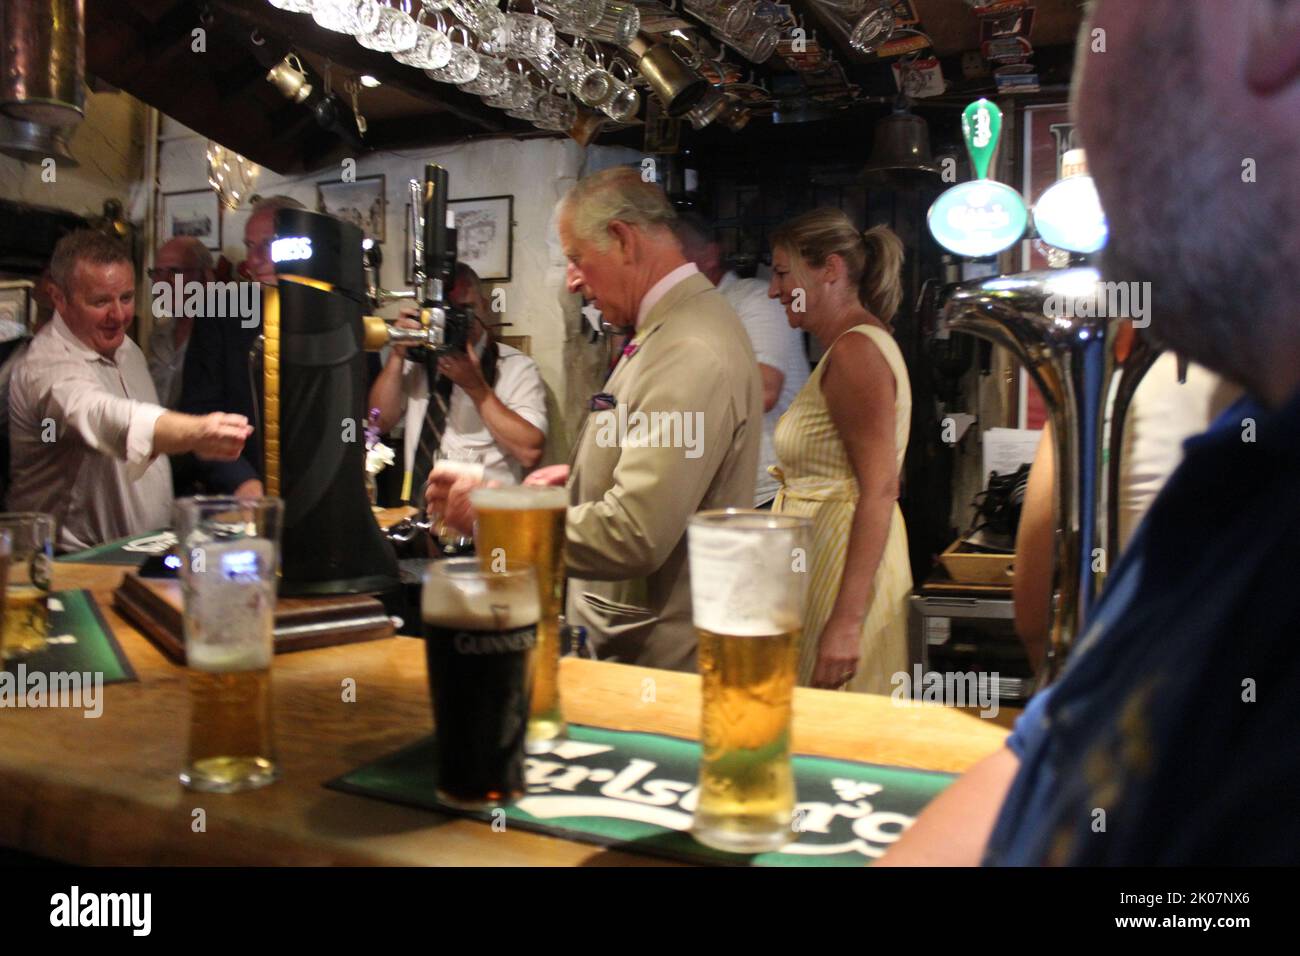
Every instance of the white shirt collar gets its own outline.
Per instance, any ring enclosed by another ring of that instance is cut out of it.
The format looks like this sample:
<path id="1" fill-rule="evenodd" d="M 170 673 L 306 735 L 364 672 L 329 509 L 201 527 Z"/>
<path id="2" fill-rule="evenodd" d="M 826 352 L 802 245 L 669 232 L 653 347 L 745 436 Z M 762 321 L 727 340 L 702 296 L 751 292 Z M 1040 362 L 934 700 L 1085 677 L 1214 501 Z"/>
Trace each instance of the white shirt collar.
<path id="1" fill-rule="evenodd" d="M 652 310 L 672 288 L 699 271 L 694 263 L 688 262 L 668 273 L 652 286 L 642 300 L 638 309 L 636 324 L 638 331 Z"/>
<path id="2" fill-rule="evenodd" d="M 104 361 L 113 362 L 84 343 L 74 334 L 60 314 L 56 310 L 51 320 L 54 332 L 60 336 L 68 346 L 87 360 L 94 361 Z"/>

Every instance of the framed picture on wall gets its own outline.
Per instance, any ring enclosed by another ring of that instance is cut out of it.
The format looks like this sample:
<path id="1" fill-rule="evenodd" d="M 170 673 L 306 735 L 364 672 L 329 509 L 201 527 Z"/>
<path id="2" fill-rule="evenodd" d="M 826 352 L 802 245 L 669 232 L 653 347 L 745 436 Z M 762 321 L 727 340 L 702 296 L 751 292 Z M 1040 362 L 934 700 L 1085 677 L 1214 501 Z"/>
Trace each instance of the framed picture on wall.
<path id="1" fill-rule="evenodd" d="M 513 195 L 505 195 L 448 201 L 447 206 L 454 213 L 457 236 L 457 257 L 474 269 L 483 280 L 510 281 L 512 262 Z"/>
<path id="2" fill-rule="evenodd" d="M 209 189 L 162 194 L 162 233 L 167 239 L 184 236 L 199 238 L 208 249 L 218 253 L 221 249 L 221 206 L 217 194 Z"/>
<path id="3" fill-rule="evenodd" d="M 352 182 L 343 182 L 336 179 L 317 183 L 317 211 L 329 214 L 355 225 L 362 230 L 366 237 L 382 242 L 386 240 L 385 218 L 386 207 L 385 178 L 383 174 L 359 178 Z"/>

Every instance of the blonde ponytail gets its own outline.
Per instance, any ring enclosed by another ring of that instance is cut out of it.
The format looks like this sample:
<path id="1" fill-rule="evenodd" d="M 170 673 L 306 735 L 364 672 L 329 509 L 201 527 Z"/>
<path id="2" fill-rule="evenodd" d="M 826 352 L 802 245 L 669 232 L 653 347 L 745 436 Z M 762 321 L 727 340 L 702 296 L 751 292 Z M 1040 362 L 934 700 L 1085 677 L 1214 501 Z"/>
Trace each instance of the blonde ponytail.
<path id="1" fill-rule="evenodd" d="M 893 230 L 884 225 L 878 225 L 861 234 L 866 248 L 865 264 L 859 281 L 859 297 L 864 306 L 877 317 L 887 324 L 891 323 L 901 303 L 903 294 L 901 277 L 904 249 L 901 240 Z"/>
<path id="2" fill-rule="evenodd" d="M 773 248 L 783 247 L 812 267 L 822 267 L 830 254 L 839 255 L 845 263 L 849 279 L 856 284 L 860 303 L 884 323 L 890 323 L 902 301 L 901 268 L 904 254 L 902 241 L 891 229 L 882 225 L 860 233 L 845 213 L 838 209 L 827 207 L 806 213 L 782 225 L 771 234 L 769 241 Z"/>

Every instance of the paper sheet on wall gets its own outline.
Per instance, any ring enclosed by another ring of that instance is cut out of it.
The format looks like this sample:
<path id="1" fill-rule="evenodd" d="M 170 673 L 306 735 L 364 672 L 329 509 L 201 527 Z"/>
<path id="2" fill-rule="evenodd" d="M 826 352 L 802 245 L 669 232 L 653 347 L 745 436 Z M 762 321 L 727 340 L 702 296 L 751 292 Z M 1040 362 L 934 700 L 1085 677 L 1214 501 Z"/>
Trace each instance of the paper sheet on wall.
<path id="1" fill-rule="evenodd" d="M 1002 428 L 990 428 L 983 433 L 983 487 L 987 487 L 989 477 L 992 473 L 1007 474 L 1014 472 L 1023 463 L 1032 462 L 1037 450 L 1042 430 Z"/>

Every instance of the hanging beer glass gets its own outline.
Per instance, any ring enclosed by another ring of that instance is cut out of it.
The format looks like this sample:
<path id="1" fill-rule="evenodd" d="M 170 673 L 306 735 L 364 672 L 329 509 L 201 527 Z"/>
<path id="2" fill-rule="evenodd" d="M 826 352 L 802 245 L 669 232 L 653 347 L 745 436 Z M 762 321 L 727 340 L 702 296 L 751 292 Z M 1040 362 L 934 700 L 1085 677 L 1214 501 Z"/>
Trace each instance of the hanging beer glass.
<path id="1" fill-rule="evenodd" d="M 457 85 L 470 82 L 477 77 L 480 66 L 479 55 L 470 45 L 471 37 L 467 28 L 458 25 L 448 30 L 447 34 L 451 43 L 451 55 L 447 65 L 439 69 L 429 69 L 425 71 L 427 75 L 438 81 Z M 451 37 L 459 29 L 464 42 L 457 42 Z"/>
<path id="2" fill-rule="evenodd" d="M 619 58 L 611 63 L 610 72 L 615 78 L 610 94 L 599 108 L 615 121 L 621 123 L 629 122 L 636 117 L 640 104 L 639 93 L 630 85 L 635 71 Z M 624 80 L 619 80 L 614 72 L 615 68 L 620 66 L 624 69 Z"/>
<path id="3" fill-rule="evenodd" d="M 424 22 L 426 15 L 430 12 L 428 7 L 422 7 L 417 18 L 417 38 L 412 48 L 406 51 L 392 53 L 394 59 L 406 65 L 422 69 L 442 69 L 451 61 L 451 42 L 443 29 L 436 29 Z"/>
<path id="4" fill-rule="evenodd" d="M 381 52 L 399 52 L 411 49 L 415 44 L 419 34 L 417 25 L 408 12 L 389 6 L 382 6 L 376 27 L 368 33 L 355 36 L 357 42 L 364 47 Z M 406 6 L 409 10 L 409 0 L 406 0 Z"/>
<path id="5" fill-rule="evenodd" d="M 311 12 L 314 21 L 322 27 L 337 32 L 350 34 L 356 36 L 370 33 L 377 27 L 382 7 L 378 0 L 315 0 Z"/>

